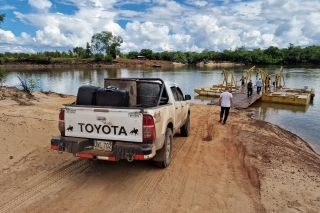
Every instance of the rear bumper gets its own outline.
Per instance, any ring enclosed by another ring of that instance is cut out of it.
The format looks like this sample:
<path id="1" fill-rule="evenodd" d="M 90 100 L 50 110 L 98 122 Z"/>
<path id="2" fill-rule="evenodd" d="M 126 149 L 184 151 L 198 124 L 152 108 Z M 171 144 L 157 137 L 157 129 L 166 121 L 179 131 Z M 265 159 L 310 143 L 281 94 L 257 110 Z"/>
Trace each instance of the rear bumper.
<path id="1" fill-rule="evenodd" d="M 155 146 L 152 144 L 146 144 L 123 142 L 114 142 L 112 152 L 107 152 L 93 149 L 93 145 L 94 143 L 93 139 L 79 138 L 59 136 L 51 138 L 51 149 L 57 150 L 60 152 L 67 152 L 71 153 L 75 156 L 85 158 L 112 161 L 118 161 L 122 159 L 127 159 L 128 161 L 137 160 L 147 160 L 153 158 L 156 153 Z"/>

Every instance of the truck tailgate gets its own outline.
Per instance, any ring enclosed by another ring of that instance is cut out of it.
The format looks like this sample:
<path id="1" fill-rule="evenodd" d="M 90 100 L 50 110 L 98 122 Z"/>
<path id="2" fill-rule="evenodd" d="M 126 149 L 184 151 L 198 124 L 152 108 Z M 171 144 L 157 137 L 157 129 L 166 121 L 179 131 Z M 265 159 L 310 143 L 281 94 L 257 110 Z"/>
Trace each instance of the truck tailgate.
<path id="1" fill-rule="evenodd" d="M 127 109 L 105 108 L 74 107 L 65 107 L 65 135 L 67 136 L 89 138 L 93 139 L 112 140 L 120 141 L 141 142 L 143 141 L 143 114 L 136 109 Z"/>

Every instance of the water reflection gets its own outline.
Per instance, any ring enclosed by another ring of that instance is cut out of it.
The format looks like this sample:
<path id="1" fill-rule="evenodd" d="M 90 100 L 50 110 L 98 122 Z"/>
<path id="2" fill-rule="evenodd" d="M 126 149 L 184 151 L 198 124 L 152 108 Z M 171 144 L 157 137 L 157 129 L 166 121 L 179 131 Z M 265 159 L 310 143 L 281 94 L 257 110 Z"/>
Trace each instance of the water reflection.
<path id="1" fill-rule="evenodd" d="M 224 68 L 234 73 L 235 80 L 239 80 L 251 66 L 236 67 L 208 67 L 183 66 L 181 67 L 173 67 L 161 68 L 147 67 L 107 68 L 99 68 L 95 69 L 89 68 L 70 68 L 48 69 L 17 69 L 7 70 L 8 75 L 6 83 L 7 86 L 16 86 L 20 83 L 17 76 L 27 79 L 39 79 L 42 90 L 72 95 L 76 95 L 80 85 L 89 85 L 104 86 L 104 78 L 135 77 L 157 77 L 178 83 L 181 87 L 185 94 L 189 94 L 193 97 L 191 102 L 202 104 L 206 104 L 218 97 L 212 97 L 200 96 L 194 92 L 194 88 L 205 87 L 211 86 L 215 84 L 221 84 L 223 80 L 222 68 Z M 257 118 L 276 124 L 297 134 L 305 140 L 309 142 L 316 151 L 320 154 L 320 132 L 318 127 L 320 126 L 320 115 L 319 110 L 320 100 L 316 94 L 315 100 L 308 106 L 285 105 L 269 103 L 264 103 L 258 102 L 252 105 L 251 109 L 257 112 Z M 315 88 L 316 93 L 320 91 L 320 69 L 316 67 L 288 67 L 284 67 L 285 82 L 287 87 L 302 87 L 307 86 L 310 88 Z M 258 66 L 269 74 L 277 73 L 280 67 L 278 66 Z"/>
<path id="2" fill-rule="evenodd" d="M 267 111 L 272 109 L 273 113 L 277 113 L 281 111 L 289 111 L 293 113 L 302 112 L 307 112 L 309 105 L 305 106 L 295 105 L 284 104 L 272 103 L 266 103 L 259 101 L 252 104 L 253 105 L 249 108 L 259 108 L 260 112 L 260 114 L 265 115 L 269 112 Z"/>
<path id="3" fill-rule="evenodd" d="M 206 104 L 220 97 L 218 96 L 202 96 L 198 95 L 193 97 L 194 98 L 194 102 L 197 103 Z"/>

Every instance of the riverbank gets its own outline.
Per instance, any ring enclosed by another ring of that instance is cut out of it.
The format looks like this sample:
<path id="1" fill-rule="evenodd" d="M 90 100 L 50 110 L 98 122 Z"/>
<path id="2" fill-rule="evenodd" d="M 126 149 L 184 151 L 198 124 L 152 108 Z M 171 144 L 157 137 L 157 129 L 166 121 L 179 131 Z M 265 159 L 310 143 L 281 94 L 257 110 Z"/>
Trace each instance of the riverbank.
<path id="1" fill-rule="evenodd" d="M 54 62 L 47 64 L 39 64 L 23 62 L 6 63 L 2 66 L 6 69 L 29 69 L 50 68 L 50 69 L 57 68 L 82 67 L 93 68 L 100 68 L 121 67 L 167 67 L 174 66 L 174 64 L 170 62 L 165 61 L 143 60 L 120 60 L 113 62 L 95 62 L 83 60 L 77 60 L 79 61 L 59 62 Z"/>
<path id="2" fill-rule="evenodd" d="M 77 60 L 62 62 L 54 62 L 47 64 L 39 64 L 27 62 L 12 62 L 3 64 L 2 67 L 9 70 L 12 69 L 34 69 L 51 68 L 49 69 L 57 68 L 80 67 L 95 68 L 126 67 L 157 67 L 166 68 L 170 67 L 185 66 L 189 64 L 186 64 L 175 62 L 156 60 L 136 60 L 119 59 L 113 62 L 96 62 L 85 60 Z M 198 66 L 219 67 L 244 66 L 246 64 L 227 62 L 229 61 L 219 62 L 210 61 L 206 63 L 203 62 L 195 64 Z"/>
<path id="3" fill-rule="evenodd" d="M 134 212 L 142 210 L 150 212 L 280 212 L 320 212 L 320 156 L 314 152 L 306 142 L 296 135 L 269 123 L 250 118 L 250 113 L 242 110 L 231 109 L 227 125 L 218 122 L 220 108 L 215 106 L 191 104 L 191 135 L 187 138 L 175 136 L 173 143 L 174 149 L 172 164 L 166 169 L 158 169 L 145 161 L 121 162 L 88 161 L 74 157 L 67 153 L 59 154 L 49 148 L 51 137 L 59 134 L 57 125 L 59 109 L 63 103 L 72 103 L 76 97 L 59 94 L 35 92 L 30 96 L 15 88 L 0 87 L 0 144 L 3 151 L 0 157 L 0 184 L 2 191 L 0 198 L 0 212 L 103 212 L 106 208 L 111 212 Z M 121 199 L 121 203 L 115 201 Z"/>

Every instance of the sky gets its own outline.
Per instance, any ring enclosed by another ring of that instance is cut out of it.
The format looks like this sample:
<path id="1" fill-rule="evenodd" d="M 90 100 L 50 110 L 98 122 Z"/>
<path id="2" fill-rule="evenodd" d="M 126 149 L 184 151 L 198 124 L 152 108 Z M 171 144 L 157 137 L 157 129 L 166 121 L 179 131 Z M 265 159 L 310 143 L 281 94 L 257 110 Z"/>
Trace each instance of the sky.
<path id="1" fill-rule="evenodd" d="M 145 49 L 149 49 L 154 52 L 173 51 L 179 51 L 186 52 L 190 51 L 201 52 L 205 50 L 213 51 L 234 50 L 240 46 L 250 50 L 255 48 L 265 49 L 271 46 L 282 48 L 288 47 L 290 43 L 296 46 L 304 47 L 314 45 L 320 45 L 320 0 L 0 0 L 0 14 L 7 14 L 0 28 L 0 52 L 20 52 L 29 53 L 49 51 L 66 51 L 71 50 L 75 47 L 85 47 L 95 33 L 99 33 L 103 31 L 108 31 L 124 39 L 119 50 L 123 53 Z"/>

